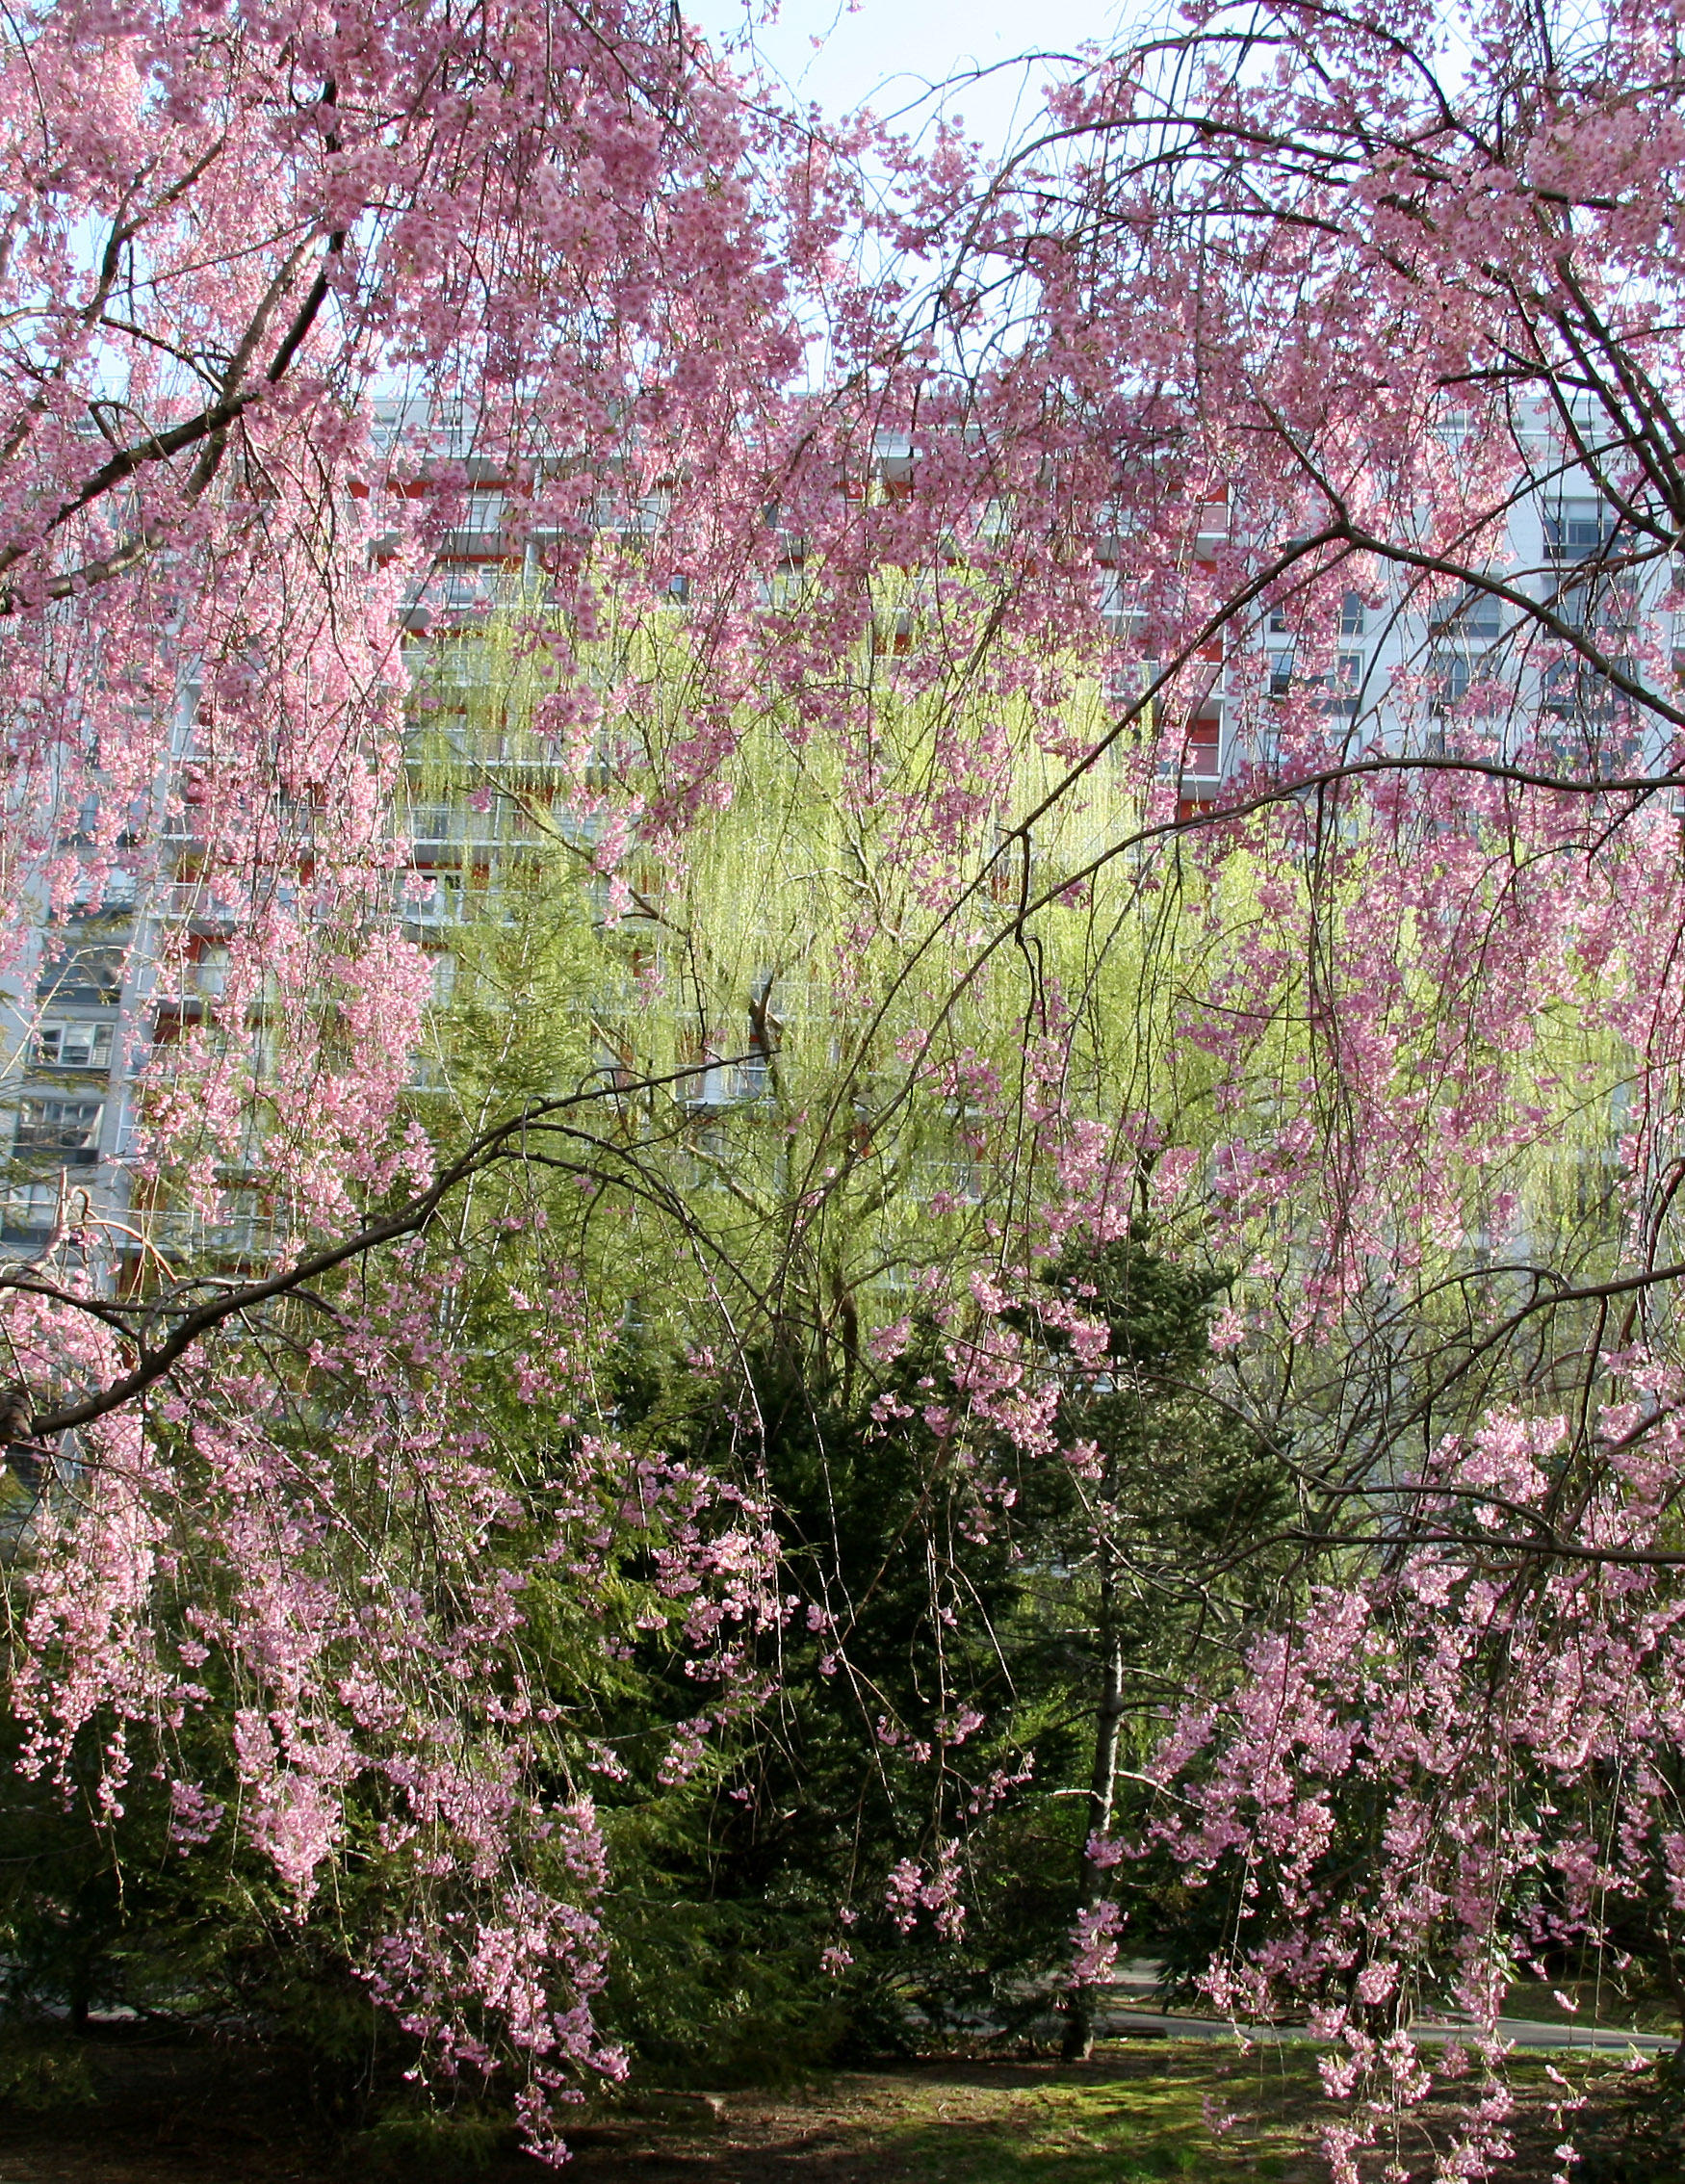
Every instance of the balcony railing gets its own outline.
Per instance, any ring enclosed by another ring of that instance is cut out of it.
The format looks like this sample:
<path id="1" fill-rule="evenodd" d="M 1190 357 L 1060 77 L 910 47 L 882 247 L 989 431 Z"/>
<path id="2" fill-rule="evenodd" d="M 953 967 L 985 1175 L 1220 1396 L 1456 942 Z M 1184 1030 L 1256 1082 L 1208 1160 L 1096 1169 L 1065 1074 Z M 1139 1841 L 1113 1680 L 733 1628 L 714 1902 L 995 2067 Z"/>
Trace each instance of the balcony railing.
<path id="1" fill-rule="evenodd" d="M 694 1112 L 714 1112 L 758 1102 L 765 1097 L 768 1087 L 769 1066 L 765 1058 L 729 1062 L 709 1062 L 675 1085 L 675 1098 L 680 1105 Z"/>

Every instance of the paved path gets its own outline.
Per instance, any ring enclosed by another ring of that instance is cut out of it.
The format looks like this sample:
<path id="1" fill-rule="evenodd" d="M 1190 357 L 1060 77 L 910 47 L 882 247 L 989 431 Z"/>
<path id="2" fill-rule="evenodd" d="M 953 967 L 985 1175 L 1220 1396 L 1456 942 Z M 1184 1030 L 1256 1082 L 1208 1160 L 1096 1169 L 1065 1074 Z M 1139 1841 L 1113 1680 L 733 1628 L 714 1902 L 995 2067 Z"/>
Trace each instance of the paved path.
<path id="1" fill-rule="evenodd" d="M 1623 2031 L 1614 2028 L 1505 2017 L 1498 2020 L 1499 2035 L 1519 2049 L 1557 2052 L 1586 2051 L 1660 2053 L 1672 2049 L 1677 2043 L 1672 2036 Z M 1112 2007 L 1101 2013 L 1098 2029 L 1111 2035 L 1143 2034 L 1200 2039 L 1233 2039 L 1233 2028 L 1227 2020 L 1155 2011 Z M 1306 2043 L 1312 2037 L 1301 2027 L 1248 2027 L 1249 2039 L 1283 2043 Z M 1417 2041 L 1436 2042 L 1468 2037 L 1468 2025 L 1423 2023 L 1413 2028 Z"/>

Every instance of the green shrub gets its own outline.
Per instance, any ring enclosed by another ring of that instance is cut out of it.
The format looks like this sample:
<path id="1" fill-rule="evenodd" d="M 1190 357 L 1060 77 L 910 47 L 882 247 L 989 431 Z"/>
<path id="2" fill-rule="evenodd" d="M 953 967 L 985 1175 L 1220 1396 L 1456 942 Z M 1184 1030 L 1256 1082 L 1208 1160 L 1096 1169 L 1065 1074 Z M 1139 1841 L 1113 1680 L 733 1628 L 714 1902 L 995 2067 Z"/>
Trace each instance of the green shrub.
<path id="1" fill-rule="evenodd" d="M 0 2102 L 38 2115 L 91 2104 L 96 2097 L 86 2055 L 76 2043 L 52 2031 L 19 2027 L 0 2037 Z"/>
<path id="2" fill-rule="evenodd" d="M 348 2168 L 382 2178 L 422 2178 L 445 2184 L 483 2174 L 497 2156 L 510 2149 L 516 2141 L 508 2119 L 477 2111 L 442 2112 L 412 2108 L 388 2113 L 350 2143 Z"/>

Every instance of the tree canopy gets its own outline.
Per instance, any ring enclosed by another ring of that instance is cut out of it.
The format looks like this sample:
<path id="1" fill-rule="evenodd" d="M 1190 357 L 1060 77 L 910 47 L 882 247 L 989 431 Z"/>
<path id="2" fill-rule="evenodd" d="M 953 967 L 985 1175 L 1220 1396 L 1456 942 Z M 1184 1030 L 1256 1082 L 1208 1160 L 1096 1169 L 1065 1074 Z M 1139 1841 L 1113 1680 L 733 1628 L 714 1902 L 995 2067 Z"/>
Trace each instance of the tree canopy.
<path id="1" fill-rule="evenodd" d="M 286 1951 L 381 2012 L 426 2071 L 509 2083 L 535 2145 L 632 2049 L 691 2054 L 732 1981 L 661 1976 L 710 1948 L 747 1967 L 811 2041 L 892 2037 L 1057 1977 L 1076 2037 L 1126 1921 L 1224 2009 L 1309 2013 L 1351 2113 L 1330 2144 L 1344 2179 L 1446 2073 L 1412 2033 L 1423 2009 L 1466 2012 L 1474 2088 L 1428 2163 L 1475 2177 L 1504 2154 L 1501 1998 L 1515 1969 L 1588 1949 L 1677 1991 L 1679 1643 L 1681 937 L 1679 25 L 1653 7 L 1187 7 L 1173 23 L 1049 67 L 1044 114 L 1010 154 L 796 112 L 664 8 L 85 8 L 52 1 L 9 19 L 0 45 L 0 649 L 8 668 L 0 894 L 23 1183 L 67 1138 L 64 994 L 98 994 L 126 1102 L 114 1192 L 62 1162 L 50 1228 L 0 1268 L 7 1394 L 13 1825 L 32 1843 L 55 1799 L 81 1811 L 83 1879 L 13 1903 L 17 1974 L 100 2000 L 117 1860 L 151 1859 L 152 1998 L 255 1992 Z M 219 1958 L 183 1927 L 172 1863 L 216 1874 L 243 1940 Z"/>

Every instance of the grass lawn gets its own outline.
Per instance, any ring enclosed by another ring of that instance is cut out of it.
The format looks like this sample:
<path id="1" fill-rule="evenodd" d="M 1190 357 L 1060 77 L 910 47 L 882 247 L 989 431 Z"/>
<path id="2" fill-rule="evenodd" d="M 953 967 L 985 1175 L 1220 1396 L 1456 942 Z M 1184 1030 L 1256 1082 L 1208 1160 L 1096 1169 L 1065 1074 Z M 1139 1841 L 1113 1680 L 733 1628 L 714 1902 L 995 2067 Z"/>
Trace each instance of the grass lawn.
<path id="1" fill-rule="evenodd" d="M 1224 2041 L 1133 2038 L 1106 2044 L 1082 2067 L 1035 2059 L 940 2060 L 890 2069 L 838 2073 L 800 2090 L 696 2094 L 643 2091 L 580 2115 L 561 2184 L 1149 2184 L 1181 2178 L 1197 2184 L 1323 2184 L 1328 2167 L 1316 2151 L 1317 2125 L 1335 2112 L 1323 2098 L 1310 2048 L 1260 2043 L 1246 2055 Z M 296 2078 L 248 2049 L 88 2043 L 89 2098 L 41 2110 L 0 2102 L 0 2184 L 535 2184 L 546 2173 L 489 2127 L 387 2126 L 334 2140 L 299 2104 Z M 1514 2079 L 1523 2098 L 1512 2184 L 1546 2184 L 1556 2141 L 1542 2062 L 1518 2059 Z M 1427 2134 L 1408 2150 L 1416 2163 L 1451 2119 L 1432 2102 L 1417 2119 Z M 1610 2065 L 1578 2062 L 1571 2074 L 1612 2076 Z"/>
<path id="2" fill-rule="evenodd" d="M 573 2184 L 686 2184 L 711 2175 L 747 2184 L 1146 2184 L 1183 2177 L 1195 2184 L 1321 2184 L 1329 2172 L 1315 2146 L 1319 2124 L 1338 2112 L 1324 2099 L 1309 2048 L 1258 2046 L 1248 2056 L 1216 2041 L 1142 2040 L 1109 2043 L 1078 2069 L 1049 2062 L 935 2062 L 893 2071 L 842 2073 L 796 2097 L 720 2096 L 717 2117 L 681 2110 L 595 2119 L 580 2137 Z M 1543 2184 L 1557 2165 L 1549 2151 L 1561 2137 L 1548 2114 L 1549 2090 L 1541 2062 L 1518 2060 L 1514 2076 L 1522 2103 L 1513 2184 Z M 1427 2134 L 1443 2137 L 1447 2107 L 1428 2104 L 1419 2118 Z M 1425 2135 L 1413 2150 L 1419 2160 L 1430 2143 Z"/>
<path id="3" fill-rule="evenodd" d="M 1312 2178 L 1323 2165 L 1304 2159 L 1305 2122 L 1315 2090 L 1308 2057 L 1256 2067 L 1211 2047 L 1164 2041 L 1104 2048 L 1081 2070 L 1048 2065 L 939 2067 L 858 2083 L 863 2118 L 881 2172 L 948 2184 L 1142 2184 L 1154 2179 Z M 1241 2119 L 1218 2136 L 1206 2113 L 1219 2118 L 1238 2112 Z"/>

